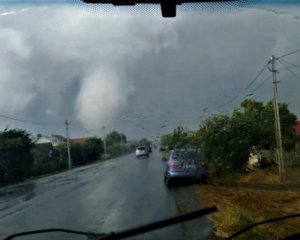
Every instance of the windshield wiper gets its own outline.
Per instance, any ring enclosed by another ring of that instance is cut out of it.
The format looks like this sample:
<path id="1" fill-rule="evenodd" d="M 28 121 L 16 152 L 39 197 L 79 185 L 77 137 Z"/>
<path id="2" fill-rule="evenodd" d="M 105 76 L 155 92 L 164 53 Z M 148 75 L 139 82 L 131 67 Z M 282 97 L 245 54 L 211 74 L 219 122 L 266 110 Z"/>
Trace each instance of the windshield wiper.
<path id="1" fill-rule="evenodd" d="M 115 240 L 130 237 L 162 228 L 165 227 L 204 216 L 214 212 L 218 211 L 217 207 L 211 207 L 202 209 L 178 216 L 159 221 L 134 228 L 118 232 L 107 233 L 109 234 L 103 233 L 97 234 L 97 233 L 77 231 L 65 229 L 45 229 L 33 231 L 23 232 L 11 235 L 2 240 L 11 240 L 18 237 L 28 235 L 44 233 L 55 232 L 61 232 L 80 235 L 84 235 L 90 240 Z M 226 240 L 230 240 L 259 225 L 280 221 L 288 219 L 300 217 L 300 213 L 295 214 L 282 217 L 274 218 L 252 224 L 240 230 L 226 239 Z M 290 236 L 284 238 L 284 240 L 293 240 L 300 239 L 300 233 Z"/>
<path id="2" fill-rule="evenodd" d="M 176 6 L 185 3 L 207 3 L 205 2 L 220 4 L 220 2 L 231 2 L 235 1 L 239 2 L 241 0 L 81 0 L 84 2 L 90 4 L 112 4 L 116 6 L 132 5 L 139 4 L 160 4 L 161 8 L 162 16 L 165 17 L 176 17 Z"/>
<path id="3" fill-rule="evenodd" d="M 141 226 L 127 230 L 122 231 L 118 232 L 113 232 L 108 234 L 102 233 L 100 234 L 88 232 L 75 231 L 66 229 L 44 229 L 35 231 L 23 232 L 11 235 L 2 240 L 11 240 L 17 237 L 28 235 L 44 233 L 55 232 L 60 232 L 83 235 L 87 236 L 89 240 L 112 240 L 121 239 L 133 236 L 151 231 L 172 225 L 180 223 L 186 221 L 198 218 L 209 214 L 218 211 L 217 207 L 213 206 L 214 207 L 209 207 L 178 216 L 173 217 L 163 220 Z"/>
<path id="4" fill-rule="evenodd" d="M 252 224 L 240 230 L 234 234 L 227 238 L 225 239 L 228 240 L 229 240 L 234 238 L 240 235 L 254 227 L 265 224 L 275 222 L 284 220 L 294 218 L 300 217 L 300 213 L 298 214 L 289 215 L 282 217 L 274 218 L 259 222 L 255 223 Z M 297 237 L 298 235 L 298 238 L 293 238 L 295 239 L 299 239 L 299 234 L 295 235 L 293 235 Z M 289 239 L 291 240 L 293 236 L 286 238 L 284 239 Z"/>

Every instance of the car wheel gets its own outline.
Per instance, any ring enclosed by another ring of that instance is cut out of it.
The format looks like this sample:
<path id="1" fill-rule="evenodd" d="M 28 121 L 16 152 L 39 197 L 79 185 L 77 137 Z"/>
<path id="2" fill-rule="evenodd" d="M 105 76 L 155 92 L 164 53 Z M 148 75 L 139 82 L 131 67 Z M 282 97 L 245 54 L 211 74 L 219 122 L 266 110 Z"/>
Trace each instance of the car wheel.
<path id="1" fill-rule="evenodd" d="M 166 175 L 165 178 L 165 183 L 167 187 L 171 187 L 172 186 L 172 182 L 170 177 L 169 179 Z"/>

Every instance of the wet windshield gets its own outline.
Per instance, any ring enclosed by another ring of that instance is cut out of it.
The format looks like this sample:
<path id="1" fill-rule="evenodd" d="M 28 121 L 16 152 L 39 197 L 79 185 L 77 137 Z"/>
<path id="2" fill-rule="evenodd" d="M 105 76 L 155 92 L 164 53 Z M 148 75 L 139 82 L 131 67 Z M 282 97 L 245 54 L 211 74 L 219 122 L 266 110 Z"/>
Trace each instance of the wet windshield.
<path id="1" fill-rule="evenodd" d="M 181 159 L 186 160 L 190 160 L 190 159 L 199 161 L 200 159 L 201 161 L 201 157 L 200 153 L 198 153 L 194 151 L 181 151 L 180 153 L 179 151 L 178 157 Z"/>
<path id="2" fill-rule="evenodd" d="M 300 81 L 300 3 L 290 0 L 246 0 L 225 2 L 182 3 L 176 6 L 176 17 L 172 17 L 174 6 L 168 1 L 158 4 L 138 4 L 130 6 L 115 6 L 111 4 L 89 4 L 76 0 L 0 1 L 0 240 L 13 233 L 49 228 L 61 228 L 98 233 L 119 231 L 209 206 L 217 206 L 219 211 L 206 217 L 143 234 L 131 239 L 208 239 L 212 236 L 226 238 L 241 228 L 258 221 L 300 212 L 300 119 L 299 99 Z M 241 239 L 279 239 L 297 232 L 300 228 L 299 219 L 252 230 Z M 67 233 L 45 233 L 28 239 L 71 239 Z M 170 160 L 189 160 L 184 163 Z M 84 235 L 73 239 L 87 239 Z M 113 1 L 116 5 L 123 1 Z"/>

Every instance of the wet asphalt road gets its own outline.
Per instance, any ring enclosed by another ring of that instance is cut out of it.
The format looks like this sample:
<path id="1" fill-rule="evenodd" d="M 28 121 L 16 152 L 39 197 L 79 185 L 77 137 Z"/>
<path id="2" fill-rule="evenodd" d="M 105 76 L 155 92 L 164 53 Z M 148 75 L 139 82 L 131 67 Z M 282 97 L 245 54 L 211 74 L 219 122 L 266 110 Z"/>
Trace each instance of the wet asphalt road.
<path id="1" fill-rule="evenodd" d="M 48 228 L 65 228 L 83 231 L 98 232 L 109 232 L 122 230 L 169 217 L 178 214 L 176 202 L 180 201 L 185 203 L 191 200 L 188 186 L 183 188 L 168 190 L 164 184 L 163 179 L 164 164 L 161 160 L 159 152 L 155 151 L 148 159 L 138 159 L 132 154 L 108 161 L 87 166 L 51 176 L 29 181 L 0 189 L 0 239 L 17 232 Z M 188 239 L 183 224 L 173 226 L 137 236 L 130 239 Z M 87 239 L 67 234 L 43 234 L 35 237 L 17 239 Z M 209 226 L 204 222 L 200 222 L 202 227 L 197 234 L 197 239 L 202 239 L 209 230 Z"/>

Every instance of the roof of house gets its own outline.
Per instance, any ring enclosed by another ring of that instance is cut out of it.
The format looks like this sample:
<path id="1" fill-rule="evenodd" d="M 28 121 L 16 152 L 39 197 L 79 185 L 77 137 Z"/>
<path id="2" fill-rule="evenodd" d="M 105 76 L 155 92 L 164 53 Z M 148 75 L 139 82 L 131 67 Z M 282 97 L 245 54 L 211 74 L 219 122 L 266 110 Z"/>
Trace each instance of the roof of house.
<path id="1" fill-rule="evenodd" d="M 51 142 L 65 142 L 66 140 L 67 139 L 59 135 L 52 135 L 50 136 L 44 136 L 36 137 L 33 141 L 33 143 L 35 143 L 39 141 L 39 139 L 46 139 L 50 141 Z"/>
<path id="2" fill-rule="evenodd" d="M 74 139 L 70 139 L 71 143 L 79 144 L 83 144 L 85 141 L 89 139 L 90 138 L 76 138 Z"/>
<path id="3" fill-rule="evenodd" d="M 295 128 L 295 132 L 296 136 L 300 136 L 300 120 L 297 120 L 295 126 L 294 130 Z"/>
<path id="4" fill-rule="evenodd" d="M 66 139 L 66 138 L 60 135 L 56 135 L 52 134 L 50 137 L 53 139 L 60 141 L 65 141 Z"/>

